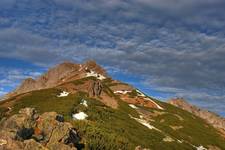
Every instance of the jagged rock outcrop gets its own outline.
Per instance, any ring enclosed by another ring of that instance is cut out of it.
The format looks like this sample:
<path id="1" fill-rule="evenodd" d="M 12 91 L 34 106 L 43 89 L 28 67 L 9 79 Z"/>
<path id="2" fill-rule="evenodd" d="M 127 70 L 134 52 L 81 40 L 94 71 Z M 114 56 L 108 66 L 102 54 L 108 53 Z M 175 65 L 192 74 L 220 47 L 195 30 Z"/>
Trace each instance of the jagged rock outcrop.
<path id="1" fill-rule="evenodd" d="M 76 150 L 76 146 L 79 144 L 80 138 L 77 132 L 70 123 L 64 122 L 60 122 L 62 121 L 61 116 L 54 112 L 47 112 L 41 115 L 38 115 L 35 109 L 31 108 L 27 108 L 20 110 L 19 114 L 14 115 L 5 120 L 3 119 L 0 125 L 0 150 L 23 150 L 21 149 L 29 150 L 54 150 L 58 149 L 63 150 Z"/>
<path id="2" fill-rule="evenodd" d="M 217 129 L 221 131 L 224 135 L 225 137 L 225 119 L 221 117 L 216 114 L 203 109 L 201 109 L 195 106 L 188 103 L 183 99 L 181 98 L 176 98 L 178 99 L 173 99 L 168 101 L 168 103 L 169 103 L 173 105 L 189 112 L 203 119 Z"/>
<path id="3" fill-rule="evenodd" d="M 102 83 L 99 81 L 92 81 L 90 84 L 89 91 L 89 95 L 92 97 L 96 97 L 94 96 L 98 97 L 101 96 L 102 91 L 103 87 Z"/>

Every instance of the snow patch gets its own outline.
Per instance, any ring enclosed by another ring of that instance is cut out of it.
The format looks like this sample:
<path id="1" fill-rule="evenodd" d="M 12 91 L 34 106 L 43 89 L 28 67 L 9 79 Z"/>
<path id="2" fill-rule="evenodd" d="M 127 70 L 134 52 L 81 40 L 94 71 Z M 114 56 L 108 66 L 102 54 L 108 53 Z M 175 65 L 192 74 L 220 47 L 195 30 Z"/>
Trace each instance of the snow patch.
<path id="1" fill-rule="evenodd" d="M 163 141 L 166 142 L 173 142 L 175 140 L 171 138 L 172 137 L 166 136 L 167 137 L 163 138 Z"/>
<path id="2" fill-rule="evenodd" d="M 89 116 L 83 112 L 78 112 L 80 113 L 72 114 L 72 118 L 75 120 L 83 120 L 87 118 Z"/>
<path id="3" fill-rule="evenodd" d="M 86 106 L 84 107 L 88 107 L 87 101 L 83 99 L 82 100 L 80 104 Z"/>
<path id="4" fill-rule="evenodd" d="M 136 89 L 137 95 L 141 97 L 146 97 L 146 95 L 139 90 Z"/>
<path id="5" fill-rule="evenodd" d="M 195 148 L 198 150 L 207 150 L 205 147 L 201 146 Z"/>
<path id="6" fill-rule="evenodd" d="M 120 91 L 114 91 L 115 94 L 126 94 L 131 92 L 132 91 L 120 90 L 122 91 L 118 90 Z"/>
<path id="7" fill-rule="evenodd" d="M 65 91 L 64 91 L 60 93 L 61 94 L 56 97 L 65 97 L 69 95 L 69 93 Z"/>
<path id="8" fill-rule="evenodd" d="M 143 99 L 150 101 L 155 104 L 158 109 L 165 110 L 155 102 L 149 98 L 147 97 Z"/>
<path id="9" fill-rule="evenodd" d="M 132 104 L 129 104 L 130 107 L 134 109 L 138 109 L 138 107 Z"/>
<path id="10" fill-rule="evenodd" d="M 146 120 L 133 117 L 130 115 L 130 117 L 143 125 L 150 129 L 153 129 L 158 131 L 161 132 L 160 130 L 149 124 Z"/>
<path id="11" fill-rule="evenodd" d="M 178 143 L 183 143 L 183 140 L 177 140 Z"/>
<path id="12" fill-rule="evenodd" d="M 86 77 L 95 77 L 100 80 L 102 80 L 106 79 L 106 77 L 91 70 L 91 71 L 86 73 Z"/>

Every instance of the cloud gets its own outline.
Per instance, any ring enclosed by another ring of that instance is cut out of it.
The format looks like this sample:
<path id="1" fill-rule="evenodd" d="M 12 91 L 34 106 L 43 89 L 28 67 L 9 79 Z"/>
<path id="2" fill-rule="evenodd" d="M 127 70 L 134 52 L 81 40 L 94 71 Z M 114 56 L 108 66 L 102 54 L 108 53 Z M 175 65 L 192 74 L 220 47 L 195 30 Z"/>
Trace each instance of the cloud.
<path id="1" fill-rule="evenodd" d="M 0 95 L 6 94 L 4 93 L 9 92 L 9 90 L 15 89 L 22 81 L 23 80 L 27 78 L 32 77 L 34 78 L 40 76 L 41 74 L 41 72 L 33 71 L 32 69 L 24 68 L 10 68 L 0 67 L 0 86 L 1 84 L 0 91 Z"/>

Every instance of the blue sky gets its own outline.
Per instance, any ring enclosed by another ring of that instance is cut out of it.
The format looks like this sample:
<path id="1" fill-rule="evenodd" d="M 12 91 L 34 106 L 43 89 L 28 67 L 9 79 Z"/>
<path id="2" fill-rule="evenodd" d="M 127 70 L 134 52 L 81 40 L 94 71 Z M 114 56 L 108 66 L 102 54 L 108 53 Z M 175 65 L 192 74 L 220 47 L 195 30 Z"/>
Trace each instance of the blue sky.
<path id="1" fill-rule="evenodd" d="M 192 103 L 225 116 L 225 35 L 225 0 L 110 0 L 37 0 L 33 1 L 29 0 L 0 0 L 0 96 L 16 87 L 24 78 L 31 77 L 36 77 L 48 69 L 47 68 L 65 60 L 69 60 L 77 62 L 81 62 L 88 59 L 93 59 L 106 68 L 113 77 L 130 83 L 134 85 L 153 96 L 165 100 L 172 97 L 183 97 Z"/>

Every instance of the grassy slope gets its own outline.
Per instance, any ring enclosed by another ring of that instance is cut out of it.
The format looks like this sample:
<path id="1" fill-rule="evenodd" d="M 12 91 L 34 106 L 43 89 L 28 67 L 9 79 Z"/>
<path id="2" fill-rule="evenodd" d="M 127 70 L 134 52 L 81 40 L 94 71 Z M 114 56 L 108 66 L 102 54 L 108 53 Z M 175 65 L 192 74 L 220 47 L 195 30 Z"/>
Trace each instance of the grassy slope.
<path id="1" fill-rule="evenodd" d="M 150 123 L 162 131 L 164 132 L 162 133 L 155 130 L 151 130 L 137 122 L 129 117 L 130 113 L 133 117 L 138 117 L 137 111 L 129 107 L 126 103 L 119 100 L 119 98 L 114 95 L 117 99 L 120 107 L 116 110 L 105 106 L 101 102 L 94 99 L 87 98 L 85 93 L 79 93 L 75 95 L 71 94 L 68 96 L 59 98 L 55 96 L 61 92 L 55 89 L 44 89 L 46 90 L 35 91 L 31 94 L 21 98 L 21 100 L 17 101 L 13 108 L 13 113 L 17 113 L 19 109 L 26 107 L 34 107 L 41 113 L 48 111 L 55 111 L 65 116 L 66 120 L 70 121 L 77 128 L 78 128 L 83 138 L 82 142 L 86 144 L 86 149 L 129 149 L 127 150 L 134 149 L 136 146 L 141 145 L 148 148 L 168 150 L 175 149 L 179 150 L 184 149 L 193 149 L 193 147 L 186 143 L 170 142 L 163 142 L 163 138 L 165 137 L 165 133 L 167 134 L 175 139 L 184 140 L 195 145 L 202 145 L 206 147 L 208 145 L 215 145 L 225 150 L 225 142 L 217 133 L 215 129 L 208 125 L 202 120 L 185 111 L 162 102 L 158 102 L 165 108 L 166 113 L 154 118 L 155 122 Z M 73 121 L 70 116 L 73 111 L 78 111 L 80 110 L 85 111 L 88 115 L 88 121 Z M 168 125 L 181 125 L 185 128 L 176 131 L 172 130 Z M 84 97 L 88 102 L 89 107 L 87 108 L 80 105 L 80 102 Z M 177 114 L 183 118 L 183 121 L 179 120 L 180 119 L 173 114 Z M 151 109 L 143 108 L 149 111 L 154 111 Z M 108 89 L 107 89 L 110 94 L 114 94 Z M 164 122 L 160 123 L 163 118 Z M 78 85 L 78 82 L 74 83 Z M 105 83 L 104 86 L 108 86 Z"/>

